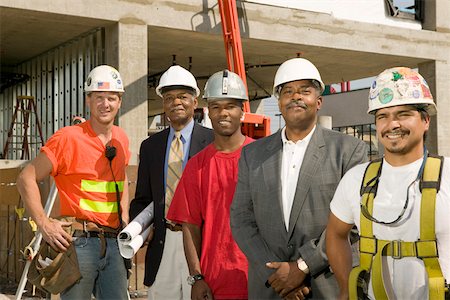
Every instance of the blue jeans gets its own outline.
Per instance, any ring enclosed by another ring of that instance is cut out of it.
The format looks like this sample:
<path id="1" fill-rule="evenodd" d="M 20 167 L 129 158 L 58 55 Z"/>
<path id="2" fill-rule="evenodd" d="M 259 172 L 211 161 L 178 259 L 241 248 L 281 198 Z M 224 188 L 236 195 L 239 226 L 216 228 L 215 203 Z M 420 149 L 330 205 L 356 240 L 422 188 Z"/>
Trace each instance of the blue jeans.
<path id="1" fill-rule="evenodd" d="M 104 257 L 101 257 L 101 242 L 99 237 L 79 237 L 74 239 L 74 244 L 76 249 L 80 270 L 82 277 L 80 281 L 73 286 L 61 293 L 61 300 L 68 300 L 91 299 L 92 293 L 99 300 L 103 299 L 107 300 L 114 299 L 129 299 L 127 287 L 127 271 L 125 267 L 123 259 L 119 252 L 117 239 L 111 238 L 106 238 L 106 253 Z"/>

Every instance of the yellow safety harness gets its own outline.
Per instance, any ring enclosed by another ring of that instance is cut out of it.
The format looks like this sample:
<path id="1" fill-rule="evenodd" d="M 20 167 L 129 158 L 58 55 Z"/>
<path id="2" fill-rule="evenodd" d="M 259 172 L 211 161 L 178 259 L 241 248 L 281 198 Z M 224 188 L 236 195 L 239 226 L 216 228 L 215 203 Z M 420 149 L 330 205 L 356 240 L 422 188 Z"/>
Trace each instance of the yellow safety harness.
<path id="1" fill-rule="evenodd" d="M 373 234 L 373 221 L 368 218 L 361 212 L 360 219 L 360 266 L 352 269 L 349 279 L 349 299 L 367 299 L 369 279 L 372 273 L 372 286 L 375 298 L 379 300 L 389 299 L 387 295 L 383 275 L 383 256 L 390 256 L 397 260 L 406 257 L 416 257 L 423 260 L 429 279 L 429 300 L 443 299 L 448 291 L 439 263 L 437 245 L 435 234 L 435 210 L 436 196 L 439 190 L 443 157 L 430 155 L 424 156 L 426 160 L 420 180 L 420 189 L 422 193 L 420 219 L 420 239 L 414 242 L 407 242 L 399 240 L 379 240 Z M 366 169 L 361 189 L 362 203 L 367 203 L 368 212 L 372 215 L 374 199 L 376 195 L 378 180 L 381 173 L 382 159 L 370 163 Z"/>

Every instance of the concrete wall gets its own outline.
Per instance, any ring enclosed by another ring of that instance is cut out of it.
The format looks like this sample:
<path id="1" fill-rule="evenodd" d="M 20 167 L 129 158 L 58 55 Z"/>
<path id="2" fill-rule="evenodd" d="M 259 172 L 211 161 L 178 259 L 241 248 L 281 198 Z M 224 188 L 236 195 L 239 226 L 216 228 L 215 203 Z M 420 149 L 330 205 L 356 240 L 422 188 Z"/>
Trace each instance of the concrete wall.
<path id="1" fill-rule="evenodd" d="M 413 67 L 424 63 L 435 62 L 436 90 L 436 97 L 440 107 L 435 133 L 439 142 L 437 147 L 442 154 L 450 155 L 450 137 L 447 132 L 449 99 L 445 92 L 449 77 L 450 29 L 448 14 L 450 7 L 449 0 L 426 0 L 427 7 L 423 31 L 417 28 L 417 22 L 413 22 L 404 28 L 396 24 L 384 23 L 383 19 L 394 21 L 382 14 L 382 0 L 364 1 L 342 1 L 338 2 L 318 0 L 314 1 L 283 1 L 285 7 L 287 2 L 317 7 L 321 4 L 326 4 L 325 11 L 318 8 L 314 11 L 261 4 L 262 1 L 238 1 L 239 12 L 245 53 L 255 62 L 280 62 L 298 53 L 305 55 L 319 65 L 325 82 L 330 83 L 351 80 L 375 75 L 387 67 L 391 67 L 399 63 Z M 106 27 L 115 26 L 115 33 L 111 35 L 113 56 L 106 61 L 115 63 L 132 86 L 127 89 L 127 101 L 122 110 L 120 123 L 131 137 L 133 161 L 137 160 L 137 146 L 144 137 L 148 126 L 145 118 L 148 92 L 144 87 L 144 78 L 153 64 L 162 69 L 156 59 L 151 59 L 160 48 L 160 56 L 169 57 L 174 53 L 183 53 L 196 46 L 192 51 L 199 55 L 197 61 L 203 64 L 203 69 L 196 71 L 201 75 L 207 74 L 219 66 L 218 57 L 223 58 L 223 46 L 221 42 L 220 19 L 215 1 L 188 0 L 183 1 L 99 0 L 95 1 L 83 0 L 78 1 L 64 0 L 50 1 L 0 0 L 0 6 L 26 12 L 32 11 L 48 17 L 58 16 L 63 26 L 64 19 L 86 21 Z M 259 80 L 266 87 L 272 83 L 274 70 L 268 70 Z M 353 9 L 374 12 L 369 16 L 364 17 Z M 157 44 L 153 43 L 152 33 L 160 36 Z M 184 36 L 189 36 L 189 42 L 178 43 Z M 33 43 L 39 44 L 39 39 L 26 41 L 32 47 Z M 52 32 L 40 31 L 43 36 Z M 364 5 L 371 5 L 372 10 Z M 55 35 L 63 33 L 55 31 Z M 148 48 L 154 52 L 148 53 Z"/>
<path id="2" fill-rule="evenodd" d="M 276 6 L 324 13 L 329 14 L 338 19 L 344 19 L 375 24 L 380 24 L 398 27 L 417 29 L 421 29 L 421 25 L 419 21 L 392 17 L 385 12 L 386 0 L 360 0 L 356 1 L 346 0 L 335 1 L 325 0 L 303 1 L 293 0 L 248 0 L 248 2 L 258 3 Z"/>
<path id="3" fill-rule="evenodd" d="M 106 43 L 107 63 L 117 66 L 125 83 L 125 92 L 119 118 L 119 126 L 125 130 L 130 140 L 130 147 L 132 154 L 130 161 L 130 165 L 137 165 L 140 145 L 143 140 L 147 137 L 148 129 L 148 98 L 147 79 L 148 69 L 147 65 L 148 59 L 147 38 L 148 36 L 146 24 L 141 19 L 128 17 L 123 19 L 118 23 L 108 27 L 107 26 Z"/>
<path id="4" fill-rule="evenodd" d="M 450 116 L 450 93 L 448 92 L 450 80 L 450 51 L 442 51 L 443 58 L 435 60 L 430 62 L 419 64 L 419 72 L 423 75 L 430 87 L 436 103 L 438 107 L 438 115 L 432 118 L 429 135 L 428 134 L 427 146 L 431 152 L 437 153 L 441 155 L 450 156 L 450 128 L 449 124 Z M 425 15 L 423 28 L 427 30 L 434 30 L 437 32 L 450 33 L 450 1 L 446 0 L 427 0 L 425 3 Z"/>
<path id="5" fill-rule="evenodd" d="M 324 96 L 321 110 L 319 112 L 319 116 L 332 116 L 332 127 L 339 127 L 355 125 L 369 124 L 374 123 L 373 116 L 367 114 L 368 104 L 368 96 L 369 90 L 365 88 L 364 90 L 360 90 Z"/>

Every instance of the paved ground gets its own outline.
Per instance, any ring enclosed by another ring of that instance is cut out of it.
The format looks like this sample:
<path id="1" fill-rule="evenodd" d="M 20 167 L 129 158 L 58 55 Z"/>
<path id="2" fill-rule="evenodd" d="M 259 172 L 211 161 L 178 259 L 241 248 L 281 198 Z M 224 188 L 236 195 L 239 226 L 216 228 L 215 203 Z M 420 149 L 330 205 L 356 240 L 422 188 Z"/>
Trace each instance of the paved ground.
<path id="1" fill-rule="evenodd" d="M 6 300 L 15 299 L 15 295 L 17 288 L 18 284 L 8 279 L 4 278 L 0 276 L 0 300 Z M 32 291 L 31 284 L 27 284 L 27 288 L 30 290 L 25 290 L 22 297 L 23 300 L 31 300 L 46 299 L 46 295 L 37 288 L 34 294 Z M 140 300 L 147 299 L 147 290 L 139 291 L 130 290 L 130 298 L 133 300 Z M 51 300 L 58 300 L 60 299 L 58 295 L 52 295 Z"/>
<path id="2" fill-rule="evenodd" d="M 11 300 L 15 299 L 15 295 L 13 294 L 0 294 L 0 300 Z M 33 297 L 24 295 L 22 298 L 22 300 L 35 300 L 46 299 L 45 296 L 37 296 Z M 147 299 L 147 295 L 136 295 L 130 294 L 131 300 L 145 300 Z M 52 295 L 51 298 L 51 300 L 58 300 L 60 299 L 58 295 Z"/>

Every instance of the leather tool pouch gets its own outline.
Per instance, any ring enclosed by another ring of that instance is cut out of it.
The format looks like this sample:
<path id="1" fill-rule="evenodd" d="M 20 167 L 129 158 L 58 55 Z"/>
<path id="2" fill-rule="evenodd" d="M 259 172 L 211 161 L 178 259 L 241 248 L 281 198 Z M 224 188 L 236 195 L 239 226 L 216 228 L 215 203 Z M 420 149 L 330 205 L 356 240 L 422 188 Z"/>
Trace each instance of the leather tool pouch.
<path id="1" fill-rule="evenodd" d="M 81 278 L 81 274 L 79 268 L 76 251 L 72 242 L 66 252 L 57 252 L 47 243 L 44 241 L 39 250 L 39 251 L 33 259 L 28 274 L 28 280 L 34 285 L 48 293 L 54 294 L 58 294 L 75 284 Z M 48 264 L 46 267 L 42 262 L 47 260 Z"/>

